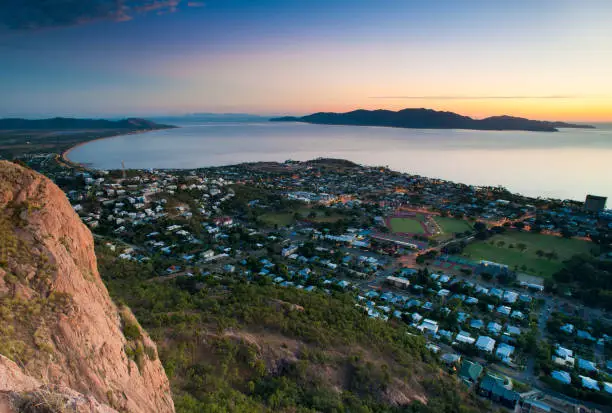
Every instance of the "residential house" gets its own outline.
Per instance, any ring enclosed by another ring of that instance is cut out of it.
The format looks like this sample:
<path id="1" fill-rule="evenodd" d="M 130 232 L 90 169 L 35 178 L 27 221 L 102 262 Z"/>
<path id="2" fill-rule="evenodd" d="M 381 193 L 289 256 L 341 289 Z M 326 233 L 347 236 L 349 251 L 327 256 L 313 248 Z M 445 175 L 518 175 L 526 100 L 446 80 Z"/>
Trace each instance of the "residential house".
<path id="1" fill-rule="evenodd" d="M 439 326 L 437 322 L 429 319 L 424 319 L 421 325 L 417 327 L 419 330 L 425 334 L 430 334 L 435 335 L 438 331 Z"/>
<path id="2" fill-rule="evenodd" d="M 502 327 L 499 323 L 493 322 L 489 322 L 487 326 L 487 331 L 495 335 L 499 335 L 501 333 Z"/>
<path id="3" fill-rule="evenodd" d="M 600 389 L 597 380 L 595 380 L 589 377 L 581 375 L 578 376 L 581 380 L 582 387 L 592 390 L 600 391 Z"/>
<path id="4" fill-rule="evenodd" d="M 472 345 L 474 344 L 476 340 L 472 337 L 471 337 L 469 333 L 464 331 L 461 331 L 456 335 L 455 340 L 457 342 Z"/>
<path id="5" fill-rule="evenodd" d="M 598 370 L 596 365 L 594 362 L 580 358 L 578 358 L 578 368 L 585 371 L 590 372 L 597 372 Z"/>
<path id="6" fill-rule="evenodd" d="M 500 343 L 497 348 L 495 353 L 497 358 L 507 363 L 511 361 L 511 357 L 515 351 L 515 347 L 504 343 Z"/>
<path id="7" fill-rule="evenodd" d="M 461 365 L 459 373 L 459 378 L 469 385 L 477 382 L 479 378 L 483 371 L 483 367 L 478 363 L 473 362 L 469 360 L 464 360 Z"/>
<path id="8" fill-rule="evenodd" d="M 570 384 L 571 382 L 571 378 L 569 373 L 568 372 L 555 370 L 551 373 L 551 377 L 556 380 L 562 383 L 566 384 Z"/>
<path id="9" fill-rule="evenodd" d="M 488 353 L 492 353 L 495 346 L 495 340 L 487 336 L 479 336 L 477 340 L 475 345 L 479 350 L 484 351 Z"/>
<path id="10" fill-rule="evenodd" d="M 504 386 L 504 379 L 490 374 L 486 374 L 480 384 L 478 393 L 482 396 L 501 404 L 510 409 L 514 409 L 520 399 L 520 397 L 518 393 Z"/>

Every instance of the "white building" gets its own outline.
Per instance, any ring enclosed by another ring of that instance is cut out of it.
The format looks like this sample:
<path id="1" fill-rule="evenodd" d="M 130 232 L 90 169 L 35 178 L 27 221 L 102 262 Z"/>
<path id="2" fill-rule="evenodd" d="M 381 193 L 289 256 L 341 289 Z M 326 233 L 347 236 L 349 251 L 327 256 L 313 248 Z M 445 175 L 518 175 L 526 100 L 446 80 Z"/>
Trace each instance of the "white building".
<path id="1" fill-rule="evenodd" d="M 462 331 L 460 331 L 455 338 L 455 341 L 466 344 L 473 345 L 476 340 L 472 337 L 471 337 L 469 333 Z"/>
<path id="2" fill-rule="evenodd" d="M 410 281 L 402 277 L 389 276 L 386 279 L 388 283 L 395 286 L 399 288 L 407 289 L 410 285 Z"/>
<path id="3" fill-rule="evenodd" d="M 433 335 L 435 335 L 438 331 L 438 323 L 435 321 L 428 319 L 424 319 L 422 323 L 418 328 L 419 330 L 425 334 L 429 333 Z"/>

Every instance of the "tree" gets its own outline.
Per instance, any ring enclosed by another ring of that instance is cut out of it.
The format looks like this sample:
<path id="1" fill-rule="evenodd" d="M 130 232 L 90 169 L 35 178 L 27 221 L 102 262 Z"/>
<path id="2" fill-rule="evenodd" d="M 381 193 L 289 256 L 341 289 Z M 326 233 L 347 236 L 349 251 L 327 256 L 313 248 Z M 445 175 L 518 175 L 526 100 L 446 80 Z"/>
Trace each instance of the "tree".
<path id="1" fill-rule="evenodd" d="M 474 229 L 477 233 L 481 232 L 486 231 L 487 228 L 485 223 L 481 221 L 477 221 L 474 225 Z"/>
<path id="2" fill-rule="evenodd" d="M 485 240 L 487 239 L 489 235 L 487 231 L 483 231 L 481 232 L 476 232 L 475 237 L 476 238 L 480 240 Z"/>
<path id="3" fill-rule="evenodd" d="M 484 272 L 480 274 L 481 278 L 486 281 L 491 281 L 493 279 L 493 275 L 487 272 Z"/>

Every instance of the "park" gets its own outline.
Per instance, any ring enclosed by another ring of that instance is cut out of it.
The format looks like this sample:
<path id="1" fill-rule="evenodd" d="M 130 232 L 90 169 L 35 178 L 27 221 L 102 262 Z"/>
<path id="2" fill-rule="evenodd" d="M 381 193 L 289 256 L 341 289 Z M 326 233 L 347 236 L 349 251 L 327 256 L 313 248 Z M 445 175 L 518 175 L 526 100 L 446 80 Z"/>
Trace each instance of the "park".
<path id="1" fill-rule="evenodd" d="M 575 255 L 597 253 L 598 247 L 593 242 L 577 239 L 569 239 L 557 236 L 514 231 L 494 236 L 485 241 L 477 241 L 470 244 L 465 248 L 462 255 L 474 261 L 483 260 L 491 261 L 507 265 L 513 270 L 547 278 L 562 268 L 564 261 Z"/>

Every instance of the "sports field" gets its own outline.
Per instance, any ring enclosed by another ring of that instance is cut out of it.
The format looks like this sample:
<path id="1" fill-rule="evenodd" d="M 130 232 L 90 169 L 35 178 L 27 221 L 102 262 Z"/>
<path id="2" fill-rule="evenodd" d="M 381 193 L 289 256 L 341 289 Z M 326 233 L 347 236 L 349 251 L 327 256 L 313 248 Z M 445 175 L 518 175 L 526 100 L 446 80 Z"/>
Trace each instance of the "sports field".
<path id="1" fill-rule="evenodd" d="M 444 233 L 447 234 L 459 233 L 467 231 L 472 230 L 472 226 L 466 221 L 467 220 L 444 217 L 437 216 L 433 218 L 438 224 Z"/>
<path id="2" fill-rule="evenodd" d="M 486 260 L 508 265 L 511 269 L 537 276 L 549 277 L 563 267 L 562 262 L 575 254 L 588 253 L 593 249 L 598 250 L 597 246 L 591 242 L 574 239 L 567 239 L 559 237 L 525 232 L 509 232 L 504 234 L 495 236 L 485 241 L 479 241 L 471 243 L 465 248 L 463 255 L 474 260 Z M 546 256 L 552 252 L 552 256 Z"/>
<path id="3" fill-rule="evenodd" d="M 396 217 L 390 218 L 389 223 L 390 221 L 391 231 L 394 233 L 403 233 L 420 234 L 424 234 L 425 232 L 421 224 L 421 220 L 419 220 L 417 215 L 417 217 L 404 218 Z"/>

